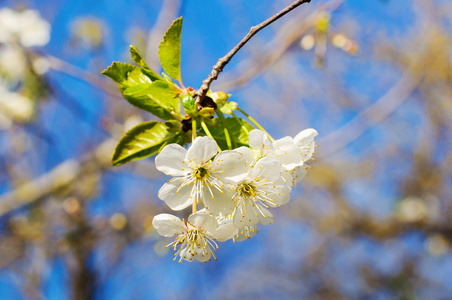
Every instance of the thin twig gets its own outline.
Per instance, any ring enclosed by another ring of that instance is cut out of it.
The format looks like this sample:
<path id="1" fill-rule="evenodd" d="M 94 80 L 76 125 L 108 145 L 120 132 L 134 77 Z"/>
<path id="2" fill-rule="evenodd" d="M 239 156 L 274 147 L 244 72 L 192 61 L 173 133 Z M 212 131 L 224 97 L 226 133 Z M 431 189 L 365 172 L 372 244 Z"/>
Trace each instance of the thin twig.
<path id="1" fill-rule="evenodd" d="M 219 59 L 217 63 L 213 67 L 211 74 L 203 81 L 203 84 L 197 92 L 197 101 L 200 102 L 205 96 L 210 87 L 211 83 L 218 78 L 218 76 L 236 53 L 257 33 L 264 28 L 299 6 L 305 3 L 310 3 L 312 0 L 298 0 L 293 3 L 287 7 L 263 22 L 255 26 L 251 27 L 249 33 L 228 53 L 223 57 Z"/>
<path id="2" fill-rule="evenodd" d="M 313 28 L 320 15 L 327 11 L 331 13 L 339 8 L 342 4 L 344 0 L 339 0 L 326 3 L 320 6 L 313 12 L 306 16 L 302 12 L 287 20 L 283 26 L 281 26 L 274 38 L 270 41 L 256 53 L 254 55 L 239 62 L 237 70 L 223 74 L 223 82 L 217 85 L 218 90 L 226 91 L 230 91 L 246 84 L 252 79 L 273 65 L 304 35 Z"/>
<path id="3" fill-rule="evenodd" d="M 318 145 L 324 145 L 323 150 L 319 155 L 322 157 L 326 157 L 333 154 L 342 149 L 361 136 L 370 128 L 374 126 L 386 118 L 400 106 L 404 101 L 408 99 L 422 79 L 422 76 L 416 76 L 408 69 L 400 80 L 383 96 L 369 107 L 363 111 L 353 119 L 342 127 L 323 138 L 318 141 Z"/>
<path id="4" fill-rule="evenodd" d="M 121 98 L 120 93 L 112 93 L 111 90 L 117 90 L 117 85 L 106 80 L 104 80 L 98 76 L 88 71 L 71 64 L 59 58 L 49 55 L 45 55 L 50 64 L 50 68 L 56 71 L 61 72 L 73 77 L 81 80 L 101 90 L 112 97 Z"/>

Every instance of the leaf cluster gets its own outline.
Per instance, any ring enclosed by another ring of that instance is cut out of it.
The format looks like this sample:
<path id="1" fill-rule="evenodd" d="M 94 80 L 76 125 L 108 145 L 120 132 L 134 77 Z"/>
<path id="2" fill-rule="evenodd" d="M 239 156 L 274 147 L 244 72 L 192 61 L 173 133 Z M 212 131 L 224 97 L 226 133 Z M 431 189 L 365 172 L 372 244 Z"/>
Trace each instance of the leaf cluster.
<path id="1" fill-rule="evenodd" d="M 151 156 L 157 153 L 167 144 L 176 143 L 183 146 L 192 141 L 192 136 L 211 134 L 222 149 L 230 149 L 233 143 L 235 147 L 248 144 L 248 133 L 253 127 L 244 120 L 236 118 L 224 118 L 222 112 L 229 114 L 238 107 L 236 103 L 226 101 L 223 96 L 224 92 L 220 92 L 222 97 L 216 105 L 213 101 L 219 99 L 219 95 L 213 95 L 211 103 L 205 105 L 195 102 L 196 96 L 193 88 L 184 88 L 181 76 L 181 50 L 182 16 L 174 21 L 165 34 L 159 46 L 158 54 L 160 62 L 164 72 L 160 75 L 151 69 L 135 46 L 130 46 L 131 56 L 136 65 L 122 62 L 115 62 L 101 73 L 116 82 L 122 95 L 129 103 L 154 115 L 164 121 L 150 121 L 142 123 L 128 131 L 121 139 L 116 147 L 112 160 L 112 165 L 119 165 Z M 199 121 L 210 128 L 210 133 L 203 130 Z M 217 114 L 221 114 L 222 118 L 214 118 L 216 108 Z M 181 97 L 185 111 L 181 111 Z M 196 131 L 194 135 L 188 133 L 192 130 Z M 227 141 L 227 134 L 232 141 Z"/>

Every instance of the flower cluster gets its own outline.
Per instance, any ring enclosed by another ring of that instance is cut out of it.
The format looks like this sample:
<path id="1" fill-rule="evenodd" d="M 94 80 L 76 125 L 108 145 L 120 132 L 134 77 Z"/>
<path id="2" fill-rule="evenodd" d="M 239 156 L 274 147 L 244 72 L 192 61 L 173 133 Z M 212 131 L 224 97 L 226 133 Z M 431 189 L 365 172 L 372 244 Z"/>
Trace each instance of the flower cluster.
<path id="1" fill-rule="evenodd" d="M 21 12 L 12 10 L 8 8 L 4 8 L 0 10 L 0 43 L 12 43 L 16 42 L 19 43 L 25 47 L 39 46 L 43 46 L 48 43 L 50 36 L 50 26 L 48 22 L 42 19 L 37 11 L 33 10 L 26 10 Z"/>
<path id="2" fill-rule="evenodd" d="M 42 94 L 45 88 L 41 86 L 41 81 L 33 79 L 46 73 L 49 68 L 49 62 L 45 57 L 30 51 L 31 47 L 40 46 L 44 46 L 49 42 L 51 26 L 46 20 L 42 19 L 38 12 L 34 10 L 15 11 L 9 8 L 2 8 L 0 11 L 0 130 L 7 130 L 15 123 L 27 123 L 31 121 L 35 113 L 35 104 L 34 100 L 39 97 L 38 89 Z M 32 85 L 24 81 L 33 81 Z M 40 83 L 38 87 L 34 82 Z"/>
<path id="3" fill-rule="evenodd" d="M 50 32 L 51 26 L 46 20 L 42 19 L 38 12 L 34 10 L 16 11 L 9 8 L 4 8 L 0 10 L 0 72 L 3 76 L 13 80 L 21 79 L 24 75 L 28 66 L 28 59 L 34 72 L 41 75 L 47 72 L 49 63 L 45 57 L 35 55 L 30 56 L 25 49 L 37 46 L 44 46 L 50 41 Z"/>
<path id="4" fill-rule="evenodd" d="M 191 206 L 193 212 L 186 221 L 170 214 L 158 214 L 153 221 L 153 225 L 159 234 L 166 237 L 179 235 L 172 244 L 176 252 L 175 259 L 192 261 L 196 259 L 205 262 L 211 259 L 217 247 L 216 241 L 225 241 L 229 239 L 240 241 L 254 236 L 258 230 L 258 225 L 266 225 L 274 223 L 274 217 L 269 210 L 288 203 L 293 185 L 304 177 L 306 170 L 310 168 L 306 163 L 312 158 L 316 146 L 314 138 L 318 133 L 313 129 L 308 129 L 301 132 L 293 138 L 287 137 L 272 142 L 262 130 L 252 130 L 249 134 L 249 147 L 240 147 L 233 150 L 220 151 L 216 141 L 207 136 L 197 137 L 188 150 L 177 144 L 172 144 L 165 146 L 155 160 L 156 166 L 158 170 L 172 177 L 160 190 L 158 195 L 172 210 L 179 211 Z M 197 212 L 197 205 L 202 204 L 204 208 Z"/>

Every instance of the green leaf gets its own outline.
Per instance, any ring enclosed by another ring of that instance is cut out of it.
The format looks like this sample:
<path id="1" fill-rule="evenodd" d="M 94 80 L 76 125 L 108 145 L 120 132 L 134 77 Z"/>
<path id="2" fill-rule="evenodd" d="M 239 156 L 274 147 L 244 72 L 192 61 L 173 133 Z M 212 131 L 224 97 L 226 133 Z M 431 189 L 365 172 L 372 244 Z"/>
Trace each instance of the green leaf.
<path id="1" fill-rule="evenodd" d="M 179 91 L 172 86 L 162 81 L 155 81 L 152 83 L 146 83 L 131 87 L 124 90 L 124 95 L 132 97 L 138 99 L 151 99 L 153 102 L 169 112 L 174 111 L 178 113 L 180 112 L 180 102 L 178 96 Z"/>
<path id="2" fill-rule="evenodd" d="M 178 98 L 179 90 L 173 83 L 168 83 L 161 80 L 154 80 L 143 73 L 144 68 L 124 63 L 115 62 L 102 73 L 111 78 L 118 83 L 119 89 L 126 100 L 133 105 L 149 112 L 162 119 L 167 120 L 175 119 L 173 112 L 180 113 L 180 102 Z M 139 62 L 138 56 L 135 56 Z"/>
<path id="3" fill-rule="evenodd" d="M 102 74 L 113 79 L 116 83 L 121 83 L 127 80 L 129 72 L 130 72 L 136 68 L 138 68 L 132 65 L 127 63 L 117 62 L 113 62 L 112 65 L 102 72 Z"/>
<path id="4" fill-rule="evenodd" d="M 142 67 L 149 67 L 145 61 L 142 56 L 134 45 L 130 45 L 130 51 L 132 59 L 139 65 Z"/>
<path id="5" fill-rule="evenodd" d="M 166 73 L 171 77 L 181 82 L 180 68 L 181 52 L 181 43 L 182 21 L 182 16 L 174 21 L 165 34 L 161 43 L 160 43 L 158 52 L 160 61 L 163 68 Z"/>
<path id="6" fill-rule="evenodd" d="M 155 154 L 165 145 L 171 143 L 180 143 L 179 133 L 169 129 L 171 128 L 167 124 L 156 121 L 148 121 L 140 124 L 128 131 L 121 139 L 116 147 L 115 151 L 112 158 L 112 164 L 116 166 L 132 161 L 145 158 Z"/>
<path id="7" fill-rule="evenodd" d="M 169 99 L 169 97 L 162 99 L 157 99 L 149 95 L 152 91 L 146 91 L 151 86 L 152 82 L 150 78 L 142 73 L 141 68 L 128 64 L 115 62 L 102 73 L 118 82 L 121 93 L 128 102 L 137 107 L 147 111 L 162 119 L 166 120 L 175 119 L 171 112 L 172 111 L 180 112 L 179 100 Z M 162 81 L 153 81 L 157 83 Z M 156 84 L 160 87 L 162 84 Z"/>
<path id="8" fill-rule="evenodd" d="M 123 94 L 127 96 L 132 96 L 139 97 L 147 95 L 147 94 L 146 90 L 153 84 L 151 83 L 143 83 L 129 87 L 124 90 Z"/>
<path id="9" fill-rule="evenodd" d="M 120 85 L 120 89 L 122 88 L 126 88 L 137 85 L 145 83 L 151 83 L 152 81 L 146 76 L 142 73 L 140 68 L 135 66 L 134 65 L 134 69 L 127 73 L 126 79 L 119 83 Z"/>
<path id="10" fill-rule="evenodd" d="M 153 71 L 148 65 L 145 61 L 142 56 L 134 45 L 130 45 L 130 51 L 132 59 L 139 65 L 142 67 L 142 72 L 147 76 L 153 81 L 158 80 L 162 80 L 162 77 Z"/>
<path id="11" fill-rule="evenodd" d="M 162 75 L 163 81 L 164 81 L 169 84 L 172 85 L 174 85 L 175 84 L 173 80 L 164 73 L 162 73 Z"/>
<path id="12" fill-rule="evenodd" d="M 127 79 L 121 83 L 119 83 L 120 90 L 125 99 L 130 103 L 135 106 L 149 112 L 158 117 L 162 119 L 167 120 L 174 119 L 174 117 L 171 113 L 174 109 L 177 113 L 177 110 L 171 107 L 171 104 L 167 105 L 162 103 L 159 99 L 156 99 L 150 96 L 147 90 L 151 85 L 151 80 L 141 72 L 141 70 L 138 66 L 133 71 L 129 72 Z"/>
<path id="13" fill-rule="evenodd" d="M 248 132 L 254 129 L 254 127 L 241 118 L 240 123 L 234 118 L 225 118 L 225 121 L 230 130 L 231 138 L 237 143 L 237 147 L 244 146 L 248 146 L 249 140 L 248 138 L 249 136 L 245 129 L 242 127 L 242 123 L 248 131 Z M 211 122 L 206 122 L 211 133 L 214 138 L 222 150 L 227 150 L 228 148 L 224 131 L 223 123 L 219 119 L 215 118 L 216 119 L 208 120 Z"/>

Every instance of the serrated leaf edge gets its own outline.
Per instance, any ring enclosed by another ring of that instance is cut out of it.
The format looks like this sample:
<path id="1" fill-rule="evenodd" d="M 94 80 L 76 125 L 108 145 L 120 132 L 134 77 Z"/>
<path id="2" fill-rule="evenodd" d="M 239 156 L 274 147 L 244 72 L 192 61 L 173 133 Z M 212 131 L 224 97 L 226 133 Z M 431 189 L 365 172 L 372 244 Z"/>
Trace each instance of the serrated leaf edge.
<path id="1" fill-rule="evenodd" d="M 158 53 L 159 59 L 163 69 L 165 70 L 165 67 L 162 62 L 160 58 L 161 56 L 161 47 L 163 43 L 167 40 L 167 35 L 168 33 L 172 28 L 175 24 L 177 22 L 180 20 L 182 22 L 183 20 L 182 16 L 173 21 L 169 28 L 166 31 L 161 42 L 160 43 L 158 49 Z M 173 78 L 179 81 L 181 81 L 180 67 L 179 68 L 179 73 L 177 77 L 178 78 Z M 181 57 L 179 57 L 179 65 L 180 65 Z M 170 74 L 167 74 L 171 77 L 172 77 Z M 181 28 L 182 26 L 182 24 L 181 23 Z M 182 27 L 181 29 L 182 31 Z"/>

